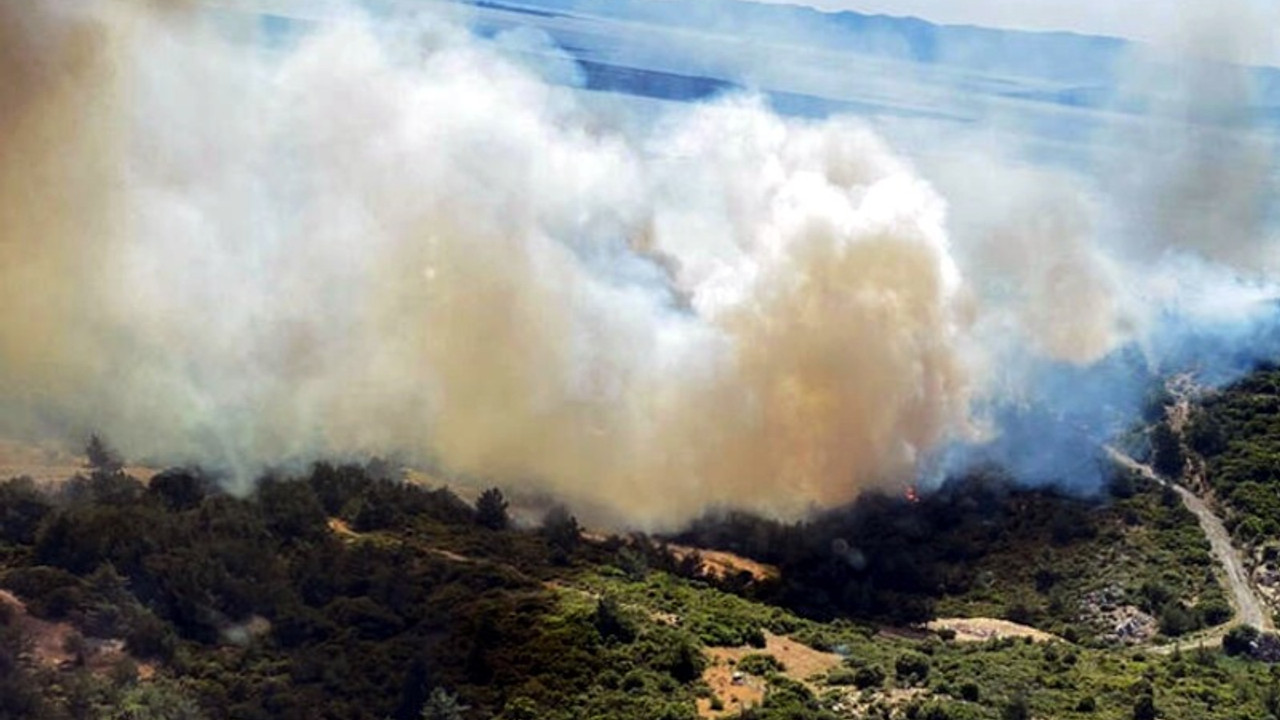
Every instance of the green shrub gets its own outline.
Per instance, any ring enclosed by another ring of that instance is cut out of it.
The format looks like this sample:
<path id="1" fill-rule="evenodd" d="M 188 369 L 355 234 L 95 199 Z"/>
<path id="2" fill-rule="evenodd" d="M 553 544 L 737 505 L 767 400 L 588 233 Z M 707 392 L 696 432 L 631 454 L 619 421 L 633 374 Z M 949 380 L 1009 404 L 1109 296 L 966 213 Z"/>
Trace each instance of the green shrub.
<path id="1" fill-rule="evenodd" d="M 923 706 L 917 711 L 916 716 L 919 720 L 952 720 L 952 716 L 946 705 L 938 702 L 933 702 Z"/>
<path id="2" fill-rule="evenodd" d="M 1197 604 L 1196 609 L 1204 626 L 1216 626 L 1228 621 L 1232 616 L 1232 611 L 1230 607 L 1226 602 L 1219 600 L 1210 600 Z"/>
<path id="3" fill-rule="evenodd" d="M 1145 581 L 1139 590 L 1139 604 L 1143 610 L 1153 614 L 1157 613 L 1165 606 L 1176 599 L 1174 591 L 1166 585 L 1157 581 Z"/>
<path id="4" fill-rule="evenodd" d="M 1241 624 L 1230 629 L 1223 639 L 1222 646 L 1225 653 L 1231 656 L 1242 655 L 1251 652 L 1254 645 L 1260 637 L 1259 631 L 1252 626 Z"/>
<path id="5" fill-rule="evenodd" d="M 779 711 L 785 717 L 815 717 L 820 708 L 812 693 L 801 683 L 782 676 L 774 676 L 770 680 L 765 700 L 765 709 Z"/>
<path id="6" fill-rule="evenodd" d="M 631 621 L 626 617 L 616 599 L 610 595 L 604 595 L 598 601 L 593 617 L 593 624 L 603 640 L 630 643 L 635 638 L 635 630 Z"/>
<path id="7" fill-rule="evenodd" d="M 829 671 L 826 678 L 826 684 L 833 686 L 851 686 L 856 684 L 856 670 L 846 667 L 837 667 Z"/>
<path id="8" fill-rule="evenodd" d="M 30 545 L 35 542 L 36 534 L 41 522 L 52 509 L 51 503 L 39 490 L 30 478 L 16 478 L 0 484 L 0 539 L 23 545 Z"/>
<path id="9" fill-rule="evenodd" d="M 0 584 L 11 590 L 24 601 L 32 614 L 45 619 L 58 620 L 65 618 L 70 612 L 79 608 L 85 600 L 85 590 L 83 581 L 71 573 L 55 567 L 36 566 L 8 570 L 0 580 Z"/>
<path id="10" fill-rule="evenodd" d="M 500 720 L 542 720 L 544 714 L 538 704 L 530 698 L 521 696 L 513 698 L 507 702 L 500 717 Z"/>
<path id="11" fill-rule="evenodd" d="M 184 689 L 175 683 L 163 680 L 158 680 L 134 686 L 128 690 L 114 707 L 100 717 L 104 720 L 200 720 L 205 717 L 198 704 L 187 693 Z"/>
<path id="12" fill-rule="evenodd" d="M 1195 630 L 1198 626 L 1198 618 L 1179 601 L 1174 600 L 1167 603 L 1162 607 L 1159 617 L 1159 628 L 1163 634 L 1173 637 L 1179 636 Z"/>
<path id="13" fill-rule="evenodd" d="M 1029 700 L 1025 694 L 1018 693 L 1005 704 L 1001 712 L 1001 720 L 1030 720 L 1031 716 L 1031 712 Z"/>
<path id="14" fill-rule="evenodd" d="M 563 565 L 568 564 L 570 558 L 581 542 L 581 528 L 576 519 L 564 506 L 557 505 L 548 510 L 542 519 L 541 533 L 547 544 L 552 562 L 557 565 Z"/>
<path id="15" fill-rule="evenodd" d="M 928 678 L 930 670 L 930 663 L 928 657 L 918 652 L 909 652 L 901 655 L 895 660 L 895 676 L 899 683 L 907 685 L 921 684 Z"/>
<path id="16" fill-rule="evenodd" d="M 687 683 L 692 682 L 700 677 L 705 666 L 705 658 L 700 650 L 688 641 L 678 643 L 667 651 L 658 664 L 680 683 Z"/>
<path id="17" fill-rule="evenodd" d="M 785 671 L 785 666 L 777 658 L 770 654 L 753 653 L 745 656 L 738 662 L 736 668 L 742 672 L 762 677 Z"/>
<path id="18" fill-rule="evenodd" d="M 130 623 L 125 636 L 126 648 L 130 654 L 143 659 L 155 658 L 165 661 L 172 659 L 177 645 L 177 637 L 171 627 L 149 612 L 144 612 L 135 617 Z"/>
<path id="19" fill-rule="evenodd" d="M 883 686 L 886 676 L 884 670 L 877 666 L 872 665 L 858 668 L 854 675 L 854 685 L 860 689 L 864 689 L 877 688 Z"/>
<path id="20" fill-rule="evenodd" d="M 1135 701 L 1132 714 L 1133 720 L 1156 720 L 1159 714 L 1154 702 L 1154 697 L 1150 692 L 1139 694 Z"/>

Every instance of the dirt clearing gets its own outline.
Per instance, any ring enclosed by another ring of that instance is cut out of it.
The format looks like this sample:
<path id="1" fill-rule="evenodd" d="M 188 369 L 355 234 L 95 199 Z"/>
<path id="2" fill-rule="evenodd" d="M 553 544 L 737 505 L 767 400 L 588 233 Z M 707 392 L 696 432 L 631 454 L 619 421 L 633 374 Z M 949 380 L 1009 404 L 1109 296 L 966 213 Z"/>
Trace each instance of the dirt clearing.
<path id="1" fill-rule="evenodd" d="M 18 477 L 29 477 L 37 483 L 43 485 L 63 482 L 77 475 L 88 475 L 90 470 L 85 456 L 48 446 L 42 446 L 10 440 L 0 439 L 0 481 Z M 145 483 L 158 473 L 157 469 L 129 464 L 123 471 Z"/>
<path id="2" fill-rule="evenodd" d="M 956 632 L 955 639 L 960 642 L 980 642 L 988 640 L 1008 637 L 1019 638 L 1030 638 L 1036 642 L 1046 642 L 1060 640 L 1057 636 L 1034 628 L 1001 619 L 977 617 L 979 618 L 940 618 L 927 623 L 926 627 L 931 631 L 950 630 Z"/>
<path id="3" fill-rule="evenodd" d="M 842 663 L 842 658 L 836 654 L 816 650 L 786 637 L 776 635 L 765 631 L 766 644 L 763 649 L 746 646 L 731 648 L 709 648 L 706 653 L 710 662 L 702 677 L 724 707 L 720 710 L 712 710 L 710 699 L 700 699 L 697 704 L 700 717 L 716 718 L 734 715 L 744 709 L 762 703 L 767 685 L 763 678 L 740 674 L 735 678 L 736 666 L 746 655 L 759 654 L 771 655 L 785 666 L 782 675 L 805 684 L 816 691 L 817 687 L 809 678 L 822 676 Z"/>
<path id="4" fill-rule="evenodd" d="M 676 558 L 682 560 L 696 552 L 701 558 L 701 571 L 706 575 L 722 579 L 744 572 L 748 573 L 754 581 L 771 580 L 779 578 L 779 570 L 774 566 L 758 562 L 729 552 L 710 550 L 679 545 L 667 545 L 668 548 Z"/>

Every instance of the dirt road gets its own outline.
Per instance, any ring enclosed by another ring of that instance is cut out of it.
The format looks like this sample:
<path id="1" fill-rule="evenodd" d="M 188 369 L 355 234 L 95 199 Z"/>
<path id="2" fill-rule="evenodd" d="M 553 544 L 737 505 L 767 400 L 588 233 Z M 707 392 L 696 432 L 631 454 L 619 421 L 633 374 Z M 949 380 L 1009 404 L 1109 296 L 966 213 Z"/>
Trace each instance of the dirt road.
<path id="1" fill-rule="evenodd" d="M 1105 450 L 1113 460 L 1122 466 L 1133 470 L 1163 486 L 1169 485 L 1175 490 L 1186 508 L 1193 513 L 1210 544 L 1212 553 L 1228 582 L 1233 606 L 1236 612 L 1234 622 L 1222 625 L 1205 634 L 1194 636 L 1196 640 L 1219 640 L 1230 624 L 1243 623 L 1265 630 L 1273 629 L 1272 619 L 1263 602 L 1252 587 L 1240 553 L 1232 544 L 1229 534 L 1221 520 L 1201 498 L 1185 488 L 1175 483 L 1171 484 L 1155 473 L 1151 467 L 1140 462 L 1108 445 Z"/>

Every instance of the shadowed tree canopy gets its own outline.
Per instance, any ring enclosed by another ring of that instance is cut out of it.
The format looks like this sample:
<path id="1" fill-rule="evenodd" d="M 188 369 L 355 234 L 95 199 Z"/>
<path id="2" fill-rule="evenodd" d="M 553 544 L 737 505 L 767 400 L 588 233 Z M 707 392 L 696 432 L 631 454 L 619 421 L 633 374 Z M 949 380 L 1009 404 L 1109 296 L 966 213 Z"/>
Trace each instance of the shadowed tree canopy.
<path id="1" fill-rule="evenodd" d="M 491 488 L 484 491 L 476 501 L 476 519 L 479 524 L 493 530 L 506 530 L 510 524 L 508 513 L 508 503 L 499 489 Z"/>
<path id="2" fill-rule="evenodd" d="M 112 473 L 120 471 L 124 465 L 123 461 L 115 450 L 111 448 L 105 440 L 95 432 L 90 437 L 85 449 L 89 468 L 95 472 Z"/>

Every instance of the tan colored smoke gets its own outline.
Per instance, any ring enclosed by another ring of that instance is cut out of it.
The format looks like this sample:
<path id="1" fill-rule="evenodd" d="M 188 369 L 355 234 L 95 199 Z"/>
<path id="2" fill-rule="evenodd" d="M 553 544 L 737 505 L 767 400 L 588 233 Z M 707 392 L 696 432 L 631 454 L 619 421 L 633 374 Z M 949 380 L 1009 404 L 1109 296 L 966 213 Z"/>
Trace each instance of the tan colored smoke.
<path id="1" fill-rule="evenodd" d="M 872 135 L 854 123 L 785 121 L 744 99 L 670 113 L 648 139 L 600 131 L 567 91 L 552 88 L 453 29 L 430 24 L 395 34 L 356 19 L 327 25 L 286 48 L 248 41 L 234 19 L 159 6 L 99 3 L 0 3 L 0 416 L 10 432 L 102 430 L 133 457 L 221 464 L 248 478 L 266 463 L 331 455 L 398 453 L 503 483 L 544 487 L 626 523 L 671 525 L 712 505 L 738 505 L 789 516 L 849 499 L 869 486 L 909 481 L 921 454 L 966 431 L 970 389 L 962 345 L 964 288 L 948 253 L 942 201 Z"/>
<path id="2" fill-rule="evenodd" d="M 85 388 L 81 381 L 94 372 L 96 361 L 88 351 L 94 311 L 95 274 L 101 271 L 121 219 L 114 201 L 122 158 L 119 152 L 123 84 L 109 59 L 117 53 L 124 27 L 108 29 L 101 20 L 63 5 L 7 3 L 0 5 L 0 286 L 0 355 L 3 359 L 0 388 L 26 406 L 48 401 L 59 403 Z M 107 86 L 118 92 L 96 92 Z"/>

